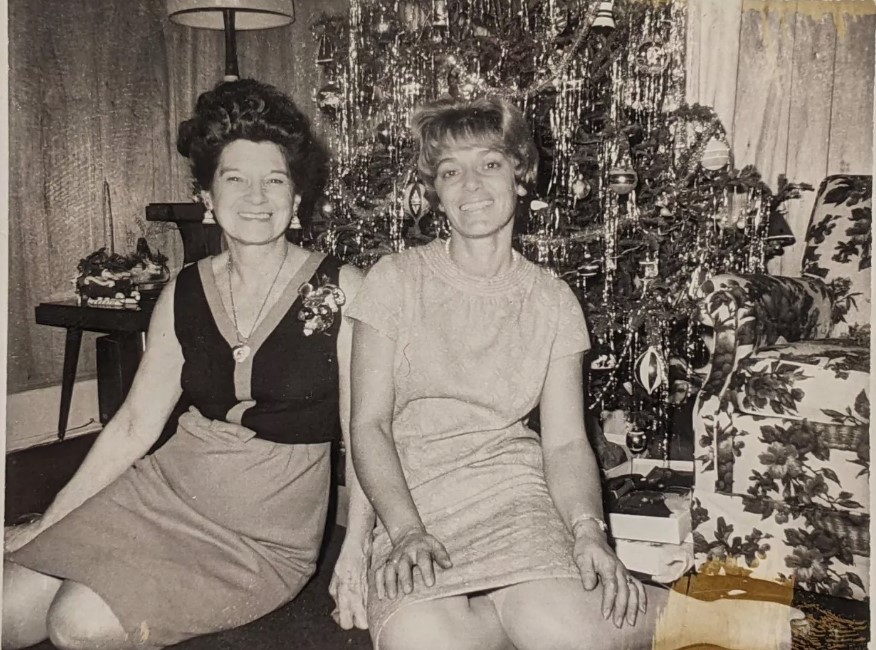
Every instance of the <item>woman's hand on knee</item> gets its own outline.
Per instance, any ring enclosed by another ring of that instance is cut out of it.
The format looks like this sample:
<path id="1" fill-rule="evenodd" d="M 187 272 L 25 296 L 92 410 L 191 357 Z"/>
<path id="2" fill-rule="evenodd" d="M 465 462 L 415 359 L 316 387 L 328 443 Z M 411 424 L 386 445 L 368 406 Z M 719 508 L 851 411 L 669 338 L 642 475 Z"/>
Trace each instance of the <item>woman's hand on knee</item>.
<path id="1" fill-rule="evenodd" d="M 602 614 L 605 619 L 611 617 L 615 625 L 620 628 L 624 624 L 635 625 L 639 613 L 645 613 L 647 604 L 644 586 L 632 576 L 610 547 L 604 536 L 596 537 L 583 536 L 576 539 L 574 557 L 582 577 L 584 588 L 589 591 L 594 589 L 598 584 L 602 584 Z"/>
<path id="2" fill-rule="evenodd" d="M 423 529 L 406 532 L 395 544 L 384 566 L 376 569 L 375 578 L 378 598 L 395 598 L 401 589 L 407 595 L 413 591 L 413 579 L 414 567 L 418 568 L 425 584 L 430 587 L 435 584 L 435 564 L 442 568 L 447 569 L 453 566 L 450 557 L 442 543 Z"/>
<path id="3" fill-rule="evenodd" d="M 367 576 L 369 558 L 368 552 L 352 544 L 345 543 L 334 567 L 333 574 L 329 587 L 329 592 L 336 604 L 332 617 L 339 626 L 346 630 L 354 628 L 368 629 L 366 604 L 368 587 Z"/>
<path id="4" fill-rule="evenodd" d="M 4 553 L 11 553 L 17 550 L 29 542 L 42 532 L 44 528 L 43 520 L 39 518 L 28 523 L 11 526 L 4 528 Z"/>

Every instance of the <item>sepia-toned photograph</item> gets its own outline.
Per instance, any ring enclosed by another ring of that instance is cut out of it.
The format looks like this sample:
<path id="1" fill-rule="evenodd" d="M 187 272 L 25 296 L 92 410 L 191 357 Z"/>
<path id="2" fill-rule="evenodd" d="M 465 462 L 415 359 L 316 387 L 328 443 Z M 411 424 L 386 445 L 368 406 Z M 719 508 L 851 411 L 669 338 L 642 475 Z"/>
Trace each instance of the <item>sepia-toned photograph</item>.
<path id="1" fill-rule="evenodd" d="M 860 650 L 870 647 L 870 345 L 876 0 L 6 0 L 7 277 L 4 524 L 0 643 L 4 650 Z"/>

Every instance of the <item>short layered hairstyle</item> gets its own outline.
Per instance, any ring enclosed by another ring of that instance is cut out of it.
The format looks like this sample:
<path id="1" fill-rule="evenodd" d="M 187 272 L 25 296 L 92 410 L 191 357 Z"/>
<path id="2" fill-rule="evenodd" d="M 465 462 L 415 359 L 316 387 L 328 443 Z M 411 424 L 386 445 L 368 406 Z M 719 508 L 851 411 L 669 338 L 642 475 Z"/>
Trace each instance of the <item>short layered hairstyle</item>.
<path id="1" fill-rule="evenodd" d="M 412 117 L 412 129 L 419 148 L 418 171 L 426 187 L 429 200 L 434 203 L 436 199 L 434 187 L 438 164 L 444 152 L 451 148 L 462 146 L 482 146 L 499 151 L 514 163 L 515 179 L 530 189 L 535 182 L 538 160 L 538 152 L 533 140 L 530 128 L 520 110 L 507 100 L 499 97 L 482 97 L 470 100 L 441 99 L 418 108 Z"/>

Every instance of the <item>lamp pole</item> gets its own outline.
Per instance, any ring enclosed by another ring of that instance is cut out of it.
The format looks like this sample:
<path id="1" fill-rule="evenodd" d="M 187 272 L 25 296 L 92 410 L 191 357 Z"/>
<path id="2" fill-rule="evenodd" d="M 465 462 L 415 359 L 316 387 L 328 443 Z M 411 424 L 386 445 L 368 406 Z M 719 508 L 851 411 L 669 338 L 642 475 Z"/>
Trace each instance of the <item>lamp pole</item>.
<path id="1" fill-rule="evenodd" d="M 225 46 L 225 70 L 224 81 L 234 81 L 239 79 L 239 72 L 236 47 L 235 14 L 235 10 L 231 9 L 222 9 L 224 26 Z"/>

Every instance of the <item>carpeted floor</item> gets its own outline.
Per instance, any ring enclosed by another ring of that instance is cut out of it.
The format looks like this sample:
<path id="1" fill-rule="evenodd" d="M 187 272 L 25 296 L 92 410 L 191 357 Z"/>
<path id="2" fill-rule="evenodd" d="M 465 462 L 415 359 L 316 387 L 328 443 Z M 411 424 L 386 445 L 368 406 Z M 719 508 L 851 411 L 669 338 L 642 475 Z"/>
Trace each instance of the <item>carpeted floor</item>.
<path id="1" fill-rule="evenodd" d="M 286 606 L 246 626 L 218 634 L 193 639 L 173 647 L 182 650 L 317 650 L 363 650 L 372 648 L 367 631 L 344 632 L 329 617 L 334 604 L 327 591 L 333 564 L 339 551 L 344 532 L 343 527 L 331 526 L 328 531 L 318 572 L 298 597 Z M 85 436 L 60 443 L 26 450 L 9 455 L 6 462 L 6 522 L 10 523 L 29 513 L 43 512 L 57 492 L 69 479 L 94 440 L 94 436 Z M 869 636 L 869 604 L 795 591 L 793 604 L 803 610 L 811 620 L 810 632 L 807 638 L 796 641 L 793 650 L 864 650 Z M 54 646 L 45 641 L 30 650 L 53 650 Z"/>

